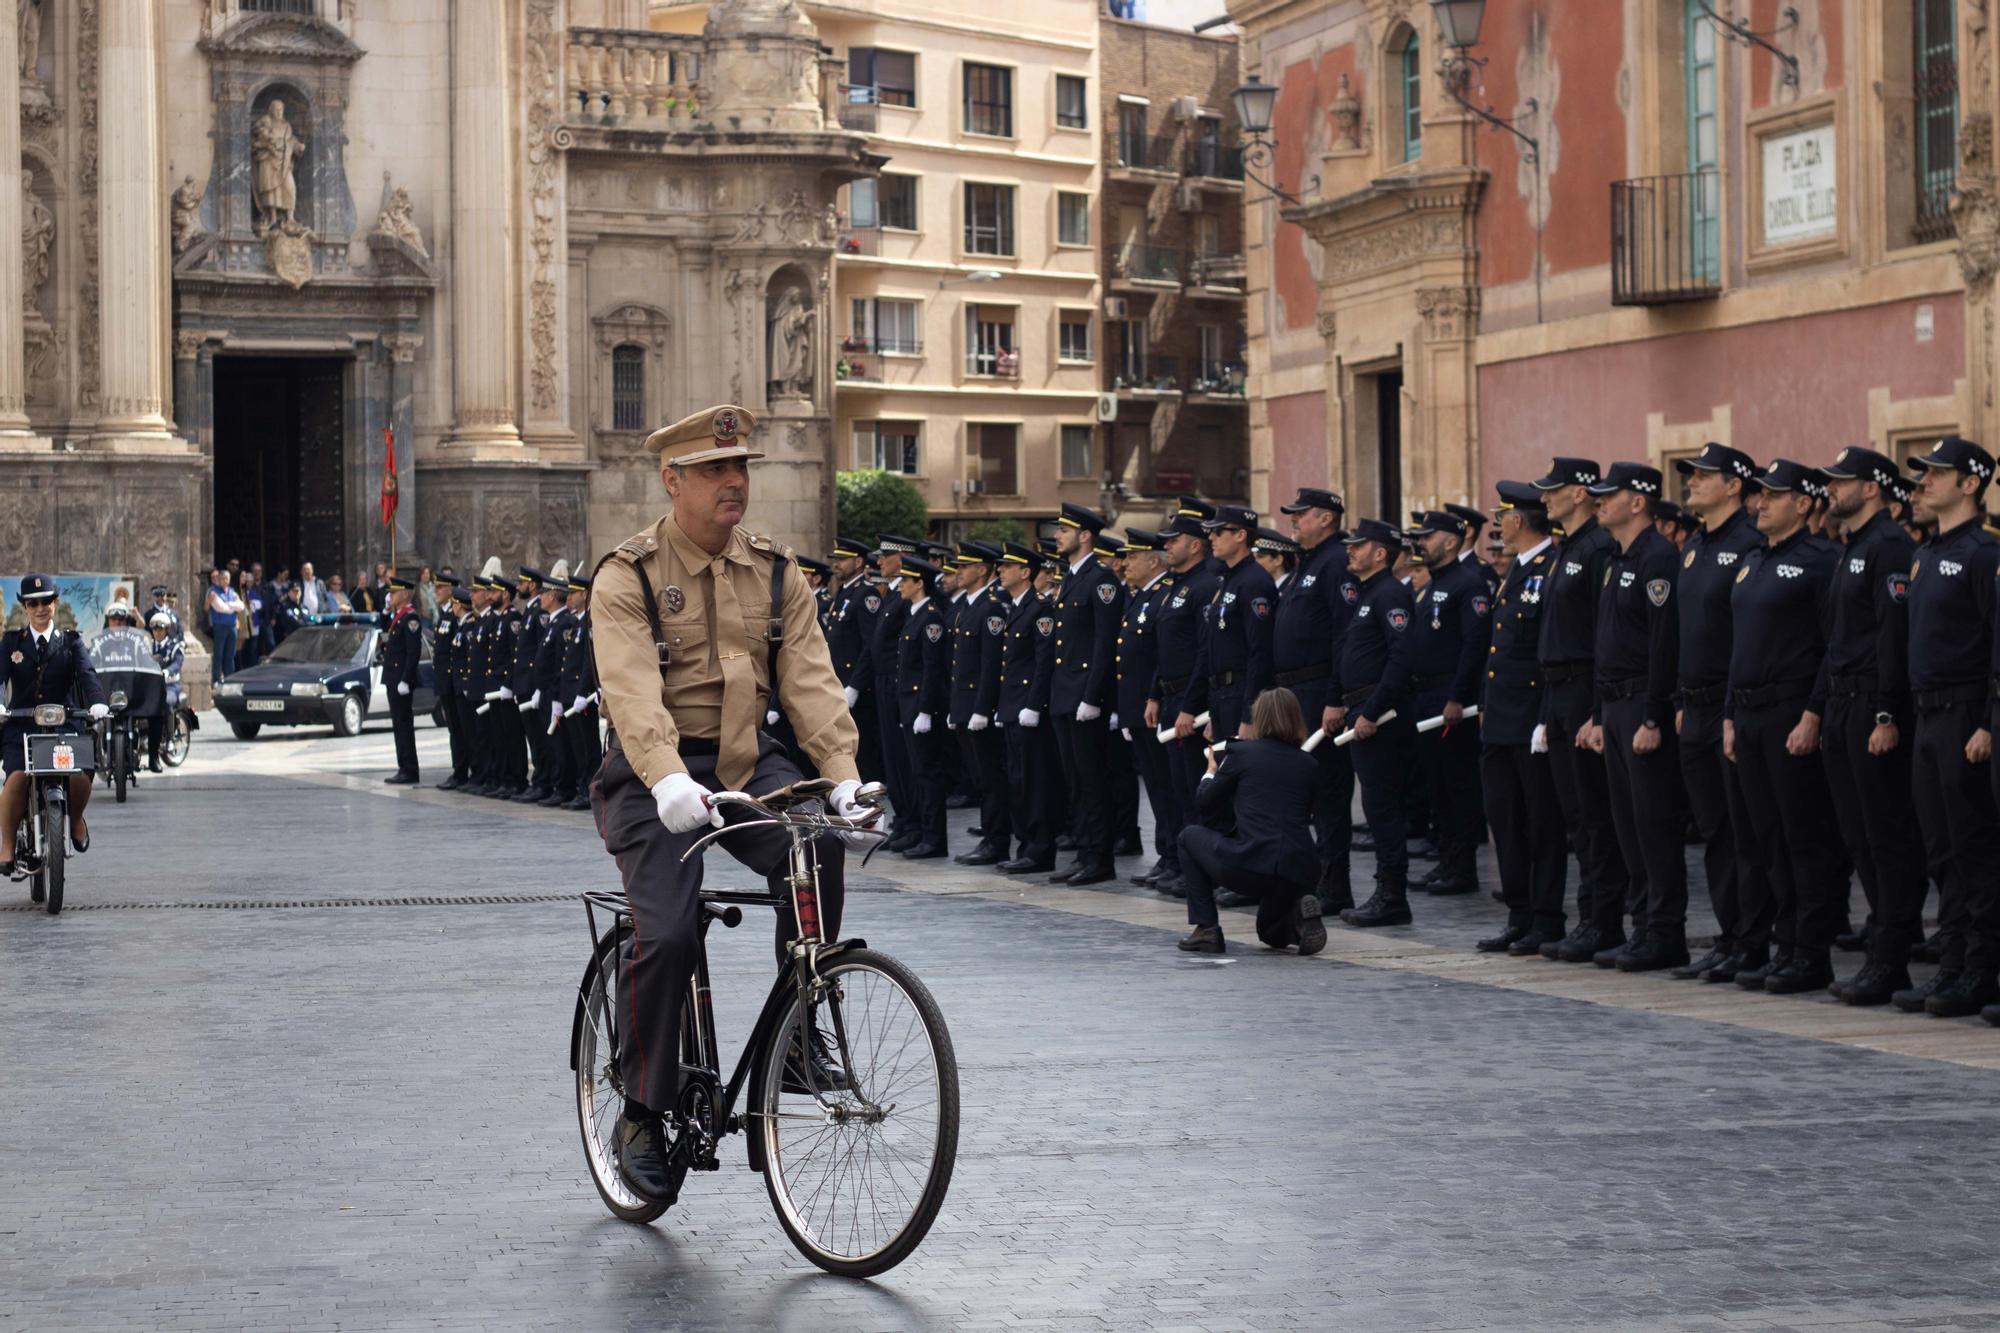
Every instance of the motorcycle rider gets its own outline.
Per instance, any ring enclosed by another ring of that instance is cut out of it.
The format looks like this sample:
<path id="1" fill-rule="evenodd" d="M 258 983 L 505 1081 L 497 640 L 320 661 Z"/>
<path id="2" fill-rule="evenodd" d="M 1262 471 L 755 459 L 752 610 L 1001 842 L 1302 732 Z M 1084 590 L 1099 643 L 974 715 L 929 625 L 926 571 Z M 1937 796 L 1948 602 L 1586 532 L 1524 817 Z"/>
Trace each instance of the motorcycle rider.
<path id="1" fill-rule="evenodd" d="M 93 722 L 107 717 L 110 709 L 77 631 L 55 629 L 56 582 L 48 575 L 34 572 L 21 579 L 18 596 L 28 623 L 0 634 L 0 679 L 7 681 L 9 709 L 28 709 L 42 703 L 72 704 L 80 696 Z M 32 728 L 30 719 L 8 718 L 0 729 L 0 772 L 4 772 L 4 785 L 0 785 L 0 877 L 12 877 L 16 868 L 15 833 L 27 810 L 29 793 L 26 765 L 27 738 Z M 88 850 L 90 836 L 83 816 L 91 791 L 92 771 L 86 767 L 68 778 L 70 837 L 77 855 Z M 69 735 L 79 734 L 79 727 L 71 720 L 60 729 Z"/>
<path id="2" fill-rule="evenodd" d="M 165 708 L 149 721 L 149 770 L 155 773 L 163 772 L 161 754 L 168 720 L 182 705 L 181 676 L 184 659 L 183 641 L 172 633 L 176 623 L 170 611 L 155 610 L 148 621 L 153 655 L 160 666 L 165 680 Z"/>

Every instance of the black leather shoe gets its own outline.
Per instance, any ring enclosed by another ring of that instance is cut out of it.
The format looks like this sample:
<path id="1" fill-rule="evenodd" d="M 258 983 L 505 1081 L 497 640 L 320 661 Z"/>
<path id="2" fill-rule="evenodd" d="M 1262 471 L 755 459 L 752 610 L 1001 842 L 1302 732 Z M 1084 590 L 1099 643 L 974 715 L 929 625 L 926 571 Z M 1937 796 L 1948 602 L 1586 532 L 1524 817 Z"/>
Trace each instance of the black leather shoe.
<path id="1" fill-rule="evenodd" d="M 1181 951 L 1193 953 L 1220 954 L 1226 952 L 1226 944 L 1219 926 L 1196 926 L 1176 944 Z"/>
<path id="2" fill-rule="evenodd" d="M 159 756 L 155 755 L 149 757 L 148 768 L 150 772 L 157 774 L 164 772 L 164 766 Z"/>
<path id="3" fill-rule="evenodd" d="M 985 836 L 985 831 L 981 825 L 975 824 L 968 827 L 967 831 L 967 835 L 978 839 L 983 840 Z"/>
<path id="4" fill-rule="evenodd" d="M 436 790 L 449 791 L 458 790 L 466 785 L 466 779 L 453 775 L 433 785 Z"/>
<path id="5" fill-rule="evenodd" d="M 1178 876 L 1154 881 L 1152 888 L 1157 892 L 1172 898 L 1184 900 L 1187 896 L 1187 889 L 1184 880 Z"/>
<path id="6" fill-rule="evenodd" d="M 1154 881 L 1169 871 L 1170 867 L 1165 859 L 1155 861 L 1153 865 L 1146 871 L 1127 877 L 1127 882 L 1140 887 L 1150 887 Z"/>
<path id="7" fill-rule="evenodd" d="M 511 798 L 515 803 L 530 804 L 540 804 L 549 793 L 545 788 L 531 787 L 515 795 Z"/>
<path id="8" fill-rule="evenodd" d="M 1764 990 L 1770 994 L 1796 994 L 1821 991 L 1833 982 L 1834 975 L 1828 955 L 1818 950 L 1803 950 L 1795 953 L 1785 966 L 1767 975 L 1764 981 Z"/>
<path id="9" fill-rule="evenodd" d="M 12 879 L 16 874 L 18 862 L 15 858 L 0 860 L 0 879 Z"/>
<path id="10" fill-rule="evenodd" d="M 809 1097 L 816 1092 L 835 1092 L 849 1090 L 851 1084 L 846 1067 L 834 1057 L 832 1044 L 822 1031 L 815 1030 L 810 1039 L 810 1073 L 802 1066 L 796 1036 L 788 1053 L 782 1088 L 785 1093 Z"/>
<path id="11" fill-rule="evenodd" d="M 1938 972 L 1927 982 L 1895 992 L 1891 998 L 1891 1003 L 1899 1010 L 1909 1013 L 1925 1012 L 1928 999 L 1937 991 L 1952 984 L 1962 972 L 1957 968 L 1948 968 L 1941 965 Z"/>
<path id="12" fill-rule="evenodd" d="M 1072 888 L 1114 881 L 1117 877 L 1113 866 L 1107 861 L 1098 865 L 1078 868 L 1066 881 Z"/>
<path id="13" fill-rule="evenodd" d="M 1346 869 L 1328 866 L 1323 868 L 1315 892 L 1321 903 L 1324 914 L 1335 915 L 1353 906 L 1354 901 Z"/>
<path id="14" fill-rule="evenodd" d="M 1748 990 L 1762 991 L 1767 977 L 1782 970 L 1792 959 L 1792 950 L 1781 948 L 1760 966 L 1739 969 L 1733 979 L 1738 986 Z"/>
<path id="15" fill-rule="evenodd" d="M 1581 923 L 1562 940 L 1545 943 L 1541 951 L 1544 958 L 1554 961 L 1573 963 L 1589 962 L 1606 944 L 1623 945 L 1623 937 L 1608 942 L 1599 928 Z"/>
<path id="16" fill-rule="evenodd" d="M 1843 1003 L 1856 1006 L 1886 1005 L 1896 993 L 1911 988 L 1911 979 L 1907 968 L 1879 962 L 1870 962 L 1862 967 L 1852 978 L 1834 984 L 1830 991 Z"/>
<path id="17" fill-rule="evenodd" d="M 1224 887 L 1217 887 L 1214 895 L 1217 906 L 1227 908 L 1242 908 L 1256 906 L 1257 900 Z"/>
<path id="18" fill-rule="evenodd" d="M 915 860 L 932 859 L 941 859 L 948 855 L 947 847 L 924 843 L 919 843 L 905 850 L 902 854 L 905 859 Z"/>
<path id="19" fill-rule="evenodd" d="M 651 1202 L 674 1202 L 677 1193 L 668 1161 L 669 1151 L 663 1123 L 658 1118 L 635 1121 L 620 1115 L 614 1140 L 614 1154 L 621 1179 L 634 1193 Z"/>
<path id="20" fill-rule="evenodd" d="M 1476 941 L 1474 950 L 1484 953 L 1505 953 L 1531 933 L 1529 928 L 1524 926 L 1508 926 L 1499 934 Z"/>
<path id="21" fill-rule="evenodd" d="M 1067 884 L 1072 876 L 1080 872 L 1083 868 L 1082 863 L 1078 862 L 1055 869 L 1048 877 L 1048 882 L 1055 884 Z"/>
<path id="22" fill-rule="evenodd" d="M 969 794 L 963 793 L 955 793 L 946 797 L 945 808 L 952 810 L 956 810 L 969 808 L 977 804 L 976 798 Z"/>
<path id="23" fill-rule="evenodd" d="M 1004 873 L 1011 874 L 1038 873 L 1048 872 L 1054 869 L 1054 858 L 1033 858 L 1024 856 L 1000 863 L 996 868 Z"/>
<path id="24" fill-rule="evenodd" d="M 73 825 L 71 831 L 71 843 L 74 854 L 79 855 L 86 853 L 89 849 L 91 841 L 88 827 L 86 823 L 81 838 L 77 835 Z"/>
<path id="25" fill-rule="evenodd" d="M 1456 878 L 1440 878 L 1424 886 L 1424 891 L 1435 896 L 1452 896 L 1475 893 L 1478 888 L 1476 880 Z"/>
<path id="26" fill-rule="evenodd" d="M 1314 895 L 1308 894 L 1300 897 L 1294 908 L 1294 927 L 1299 956 L 1310 956 L 1323 950 L 1327 942 L 1327 936 L 1322 919 L 1321 901 Z"/>
<path id="27" fill-rule="evenodd" d="M 1984 1007 L 1980 1013 L 1981 1018 L 1990 1025 L 2000 1027 L 2000 1003 Z"/>
<path id="28" fill-rule="evenodd" d="M 591 799 L 587 793 L 580 793 L 574 798 L 560 807 L 571 811 L 590 811 L 592 807 Z"/>
<path id="29" fill-rule="evenodd" d="M 1650 935 L 1635 942 L 1615 959 L 1615 968 L 1624 973 L 1640 973 L 1664 970 L 1685 965 L 1689 960 L 1688 951 L 1683 940 Z"/>
<path id="30" fill-rule="evenodd" d="M 1614 945 L 1607 945 L 1591 955 L 1591 962 L 1597 967 L 1608 970 L 1616 967 L 1620 958 L 1639 945 L 1639 940 L 1624 940 Z"/>
<path id="31" fill-rule="evenodd" d="M 1410 841 L 1407 845 L 1407 857 L 1412 860 L 1435 860 L 1438 856 L 1438 848 L 1433 840 L 1427 837 Z"/>
<path id="32" fill-rule="evenodd" d="M 1354 829 L 1351 838 L 1350 846 L 1352 852 L 1361 853 L 1375 853 L 1376 848 L 1372 832 L 1365 827 Z"/>
<path id="33" fill-rule="evenodd" d="M 383 779 L 384 785 L 415 785 L 419 779 L 414 775 L 399 772 Z"/>
<path id="34" fill-rule="evenodd" d="M 1729 957 L 1730 950 L 1721 946 L 1710 949 L 1707 953 L 1691 962 L 1670 969 L 1670 977 L 1681 980 L 1695 979 L 1701 977 L 1712 968 L 1723 962 Z"/>
<path id="35" fill-rule="evenodd" d="M 1074 851 L 1078 848 L 1075 839 L 1066 832 L 1057 836 L 1055 843 L 1055 850 L 1062 852 Z"/>
<path id="36" fill-rule="evenodd" d="M 959 864 L 974 867 L 981 866 L 996 865 L 1007 859 L 1005 851 L 988 844 L 982 844 L 969 853 L 962 854 L 953 859 Z"/>
<path id="37" fill-rule="evenodd" d="M 1402 892 L 1379 891 L 1363 905 L 1340 912 L 1340 918 L 1349 925 L 1360 928 L 1371 928 L 1412 924 L 1413 917 L 1406 898 Z"/>
<path id="38" fill-rule="evenodd" d="M 1531 929 L 1527 934 L 1508 946 L 1506 952 L 1510 957 L 1523 958 L 1542 956 L 1542 948 L 1551 938 Z"/>
<path id="39" fill-rule="evenodd" d="M 1113 856 L 1128 857 L 1143 855 L 1143 846 L 1136 834 L 1117 839 L 1112 849 Z"/>
<path id="40" fill-rule="evenodd" d="M 573 795 L 567 796 L 552 790 L 537 803 L 542 806 L 549 808 L 559 808 L 567 806 L 575 799 Z"/>
<path id="41" fill-rule="evenodd" d="M 1987 1005 L 2000 999 L 2000 989 L 1990 971 L 1966 969 L 1958 974 L 1949 985 L 1937 988 L 1925 1001 L 1925 1011 L 1935 1017 L 1961 1017 L 1979 1013 Z"/>
<path id="42" fill-rule="evenodd" d="M 1733 982 L 1739 974 L 1745 971 L 1768 967 L 1768 949 L 1734 951 L 1729 956 L 1705 971 L 1701 978 L 1704 983 L 1723 984 Z"/>
<path id="43" fill-rule="evenodd" d="M 1872 937 L 1872 927 L 1865 924 L 1858 929 L 1848 928 L 1836 934 L 1834 941 L 1835 948 L 1845 952 L 1865 952 Z"/>

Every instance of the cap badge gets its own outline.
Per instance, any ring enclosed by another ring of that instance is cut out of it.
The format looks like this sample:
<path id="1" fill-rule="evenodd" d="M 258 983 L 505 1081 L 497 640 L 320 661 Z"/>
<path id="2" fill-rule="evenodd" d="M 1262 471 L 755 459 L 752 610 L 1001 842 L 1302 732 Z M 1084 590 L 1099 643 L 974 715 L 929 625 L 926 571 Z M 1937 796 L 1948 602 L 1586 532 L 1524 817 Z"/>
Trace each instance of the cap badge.
<path id="1" fill-rule="evenodd" d="M 667 612 L 671 614 L 677 614 L 685 608 L 686 600 L 683 590 L 674 585 L 670 585 L 664 590 L 663 598 Z"/>
<path id="2" fill-rule="evenodd" d="M 736 412 L 732 409 L 724 409 L 716 414 L 713 425 L 713 435 L 717 440 L 730 441 L 737 437 L 740 426 Z"/>

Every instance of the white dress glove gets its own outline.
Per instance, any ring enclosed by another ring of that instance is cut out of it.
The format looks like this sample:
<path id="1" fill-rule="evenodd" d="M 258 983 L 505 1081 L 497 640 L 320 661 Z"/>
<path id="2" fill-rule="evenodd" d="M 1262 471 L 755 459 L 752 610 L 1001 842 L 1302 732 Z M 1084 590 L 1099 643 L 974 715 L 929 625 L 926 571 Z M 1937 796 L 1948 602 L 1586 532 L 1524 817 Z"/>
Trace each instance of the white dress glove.
<path id="1" fill-rule="evenodd" d="M 777 711 L 773 710 L 767 710 L 765 717 L 766 726 L 776 726 L 779 721 L 779 715 Z"/>
<path id="2" fill-rule="evenodd" d="M 1033 728 L 1039 725 L 1040 714 L 1037 710 L 1029 709 L 1021 709 L 1016 720 L 1021 727 Z"/>
<path id="3" fill-rule="evenodd" d="M 660 820 L 671 833 L 687 833 L 705 824 L 718 828 L 725 826 L 722 814 L 711 806 L 705 789 L 686 773 L 673 773 L 662 779 L 651 787 Z"/>
<path id="4" fill-rule="evenodd" d="M 409 684 L 405 681 L 398 681 L 396 687 L 396 693 L 400 696 L 407 696 L 411 693 Z"/>
<path id="5" fill-rule="evenodd" d="M 851 709 L 857 706 L 860 697 L 857 689 L 851 686 L 843 687 L 843 693 L 847 706 Z"/>
<path id="6" fill-rule="evenodd" d="M 1098 719 L 1101 715 L 1101 708 L 1087 703 L 1079 703 L 1074 719 L 1079 722 L 1086 722 Z"/>
<path id="7" fill-rule="evenodd" d="M 508 686 L 503 686 L 496 692 L 501 699 L 511 700 L 515 698 L 514 692 Z"/>
<path id="8" fill-rule="evenodd" d="M 1129 742 L 1133 739 L 1132 733 L 1130 728 L 1121 728 L 1121 734 L 1123 739 Z"/>
<path id="9" fill-rule="evenodd" d="M 948 714 L 945 720 L 948 731 L 956 731 L 956 723 Z"/>
<path id="10" fill-rule="evenodd" d="M 968 719 L 968 731 L 973 732 L 980 732 L 986 730 L 990 725 L 990 719 L 986 715 L 975 713 Z"/>
<path id="11" fill-rule="evenodd" d="M 1120 730 L 1120 723 L 1119 716 L 1116 712 L 1112 712 L 1108 719 L 1108 727 L 1112 730 Z"/>
<path id="12" fill-rule="evenodd" d="M 589 700 L 587 696 L 577 696 L 570 704 L 567 712 L 572 713 L 578 713 L 584 710 L 588 705 Z"/>
<path id="13" fill-rule="evenodd" d="M 840 782 L 829 795 L 829 807 L 836 816 L 849 819 L 860 819 L 880 814 L 878 809 L 862 805 L 855 798 L 862 784 L 857 780 L 851 779 Z"/>
<path id="14" fill-rule="evenodd" d="M 532 711 L 539 707 L 541 696 L 540 690 L 536 689 L 522 706 L 524 711 Z"/>
<path id="15" fill-rule="evenodd" d="M 1547 740 L 1547 729 L 1545 725 L 1539 723 L 1533 730 L 1531 741 L 1531 753 L 1547 753 L 1548 749 Z"/>
<path id="16" fill-rule="evenodd" d="M 108 717 L 110 709 L 104 704 L 93 704 L 88 708 L 89 716 L 94 720 L 101 720 Z"/>
<path id="17" fill-rule="evenodd" d="M 915 717 L 912 727 L 913 734 L 928 734 L 931 729 L 931 716 L 926 712 L 921 712 Z"/>

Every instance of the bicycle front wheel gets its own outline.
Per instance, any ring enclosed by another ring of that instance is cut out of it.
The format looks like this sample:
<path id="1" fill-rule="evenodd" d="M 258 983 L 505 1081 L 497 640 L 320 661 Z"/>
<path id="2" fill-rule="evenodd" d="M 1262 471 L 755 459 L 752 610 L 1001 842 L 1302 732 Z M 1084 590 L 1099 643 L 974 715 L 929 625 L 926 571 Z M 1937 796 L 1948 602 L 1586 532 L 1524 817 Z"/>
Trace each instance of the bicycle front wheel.
<path id="1" fill-rule="evenodd" d="M 946 1195 L 954 1165 L 959 1123 L 959 1092 L 955 1054 L 942 1014 L 927 988 L 904 964 L 870 949 L 840 952 L 820 967 L 827 985 L 817 1003 L 796 1002 L 763 1053 L 756 1115 L 763 1148 L 766 1185 L 782 1226 L 798 1250 L 821 1269 L 846 1276 L 874 1276 L 907 1259 L 928 1232 Z M 817 1044 L 823 1056 L 799 1058 Z"/>
<path id="2" fill-rule="evenodd" d="M 191 742 L 191 733 L 185 713 L 176 709 L 169 720 L 167 743 L 163 757 L 167 767 L 179 767 L 187 758 Z"/>
<path id="3" fill-rule="evenodd" d="M 618 1083 L 612 1037 L 616 1017 L 613 1002 L 619 946 L 630 933 L 630 926 L 622 926 L 607 936 L 593 959 L 580 999 L 582 1009 L 575 1073 L 577 1112 L 587 1163 L 594 1184 L 608 1210 L 621 1220 L 643 1224 L 652 1222 L 666 1212 L 668 1205 L 639 1197 L 625 1184 L 616 1164 L 614 1141 L 625 1098 Z"/>

